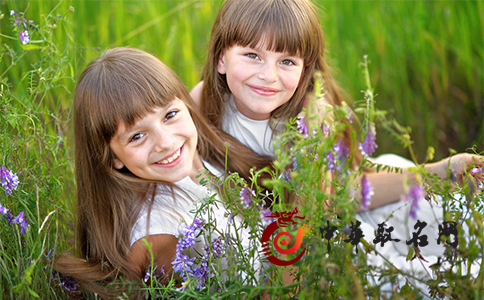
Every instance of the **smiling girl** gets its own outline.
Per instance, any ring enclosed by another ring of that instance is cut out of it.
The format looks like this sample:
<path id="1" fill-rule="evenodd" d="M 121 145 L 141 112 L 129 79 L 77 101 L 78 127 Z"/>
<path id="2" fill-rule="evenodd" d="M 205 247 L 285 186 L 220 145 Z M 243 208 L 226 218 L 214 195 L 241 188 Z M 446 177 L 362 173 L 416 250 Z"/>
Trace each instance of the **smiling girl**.
<path id="1" fill-rule="evenodd" d="M 56 258 L 55 270 L 76 279 L 83 289 L 96 293 L 104 298 L 111 298 L 120 294 L 107 286 L 121 278 L 140 282 L 150 261 L 150 256 L 145 241 L 149 243 L 157 266 L 163 266 L 165 274 L 171 274 L 178 239 L 185 225 L 193 223 L 194 200 L 207 197 L 210 193 L 197 177 L 203 168 L 209 171 L 208 178 L 222 175 L 220 170 L 236 171 L 242 169 L 241 176 L 248 179 L 251 166 L 265 166 L 268 162 L 220 131 L 208 124 L 197 112 L 184 86 L 172 71 L 155 57 L 143 51 L 129 48 L 116 48 L 105 52 L 85 69 L 78 82 L 74 98 L 74 121 L 77 194 L 77 216 L 75 254 Z M 222 207 L 215 212 L 217 216 L 217 230 L 223 233 L 227 225 L 226 210 Z"/>
<path id="2" fill-rule="evenodd" d="M 283 122 L 296 118 L 304 108 L 317 108 L 324 117 L 326 105 L 340 106 L 343 102 L 342 92 L 333 78 L 325 60 L 325 41 L 316 9 L 310 0 L 224 0 L 211 31 L 207 57 L 202 73 L 202 80 L 190 93 L 200 110 L 212 123 L 261 155 L 274 156 L 273 138 L 285 128 Z M 376 162 L 402 167 L 402 172 L 394 173 L 385 171 L 373 172 L 366 170 L 364 176 L 358 176 L 356 182 L 360 187 L 364 177 L 370 182 L 374 192 L 371 203 L 356 216 L 369 226 L 369 237 L 384 220 L 387 225 L 395 228 L 394 234 L 407 237 L 413 230 L 413 223 L 408 222 L 409 208 L 408 202 L 400 201 L 406 192 L 404 182 L 410 186 L 419 184 L 416 175 L 410 169 L 414 163 L 395 155 L 386 155 L 384 159 Z M 483 165 L 483 158 L 469 153 L 461 153 L 437 162 L 422 165 L 427 171 L 445 179 L 453 175 L 460 179 L 472 165 Z M 438 227 L 443 218 L 442 207 L 435 207 L 434 203 L 419 198 L 421 207 L 416 216 L 428 221 L 429 240 L 437 239 Z M 350 136 L 349 123 L 340 138 L 354 155 L 353 167 L 357 168 L 361 161 L 361 156 Z M 324 80 L 325 98 L 309 101 L 315 89 L 315 71 L 320 71 Z M 382 252 L 384 256 L 395 254 L 404 261 L 410 247 L 405 245 L 397 249 L 386 247 Z M 442 255 L 443 247 L 433 248 L 428 247 L 421 253 L 432 255 Z M 355 196 L 356 200 L 362 201 L 362 194 L 360 190 Z M 324 122 L 331 122 L 331 118 L 326 118 Z"/>
<path id="3" fill-rule="evenodd" d="M 202 81 L 194 87 L 190 94 L 202 113 L 214 124 L 260 155 L 274 156 L 273 138 L 284 129 L 283 123 L 298 116 L 303 108 L 315 107 L 324 117 L 326 105 L 340 106 L 343 102 L 343 93 L 334 79 L 325 60 L 325 43 L 324 36 L 316 9 L 310 0 L 225 0 L 220 9 L 211 31 L 207 58 L 202 73 Z M 410 184 L 417 184 L 416 175 L 405 168 L 414 163 L 395 155 L 389 155 L 382 163 L 400 163 L 399 167 L 405 167 L 402 173 L 378 172 L 367 172 L 366 176 L 373 186 L 375 193 L 368 208 L 372 209 L 400 201 L 404 191 L 403 181 L 408 179 Z M 437 162 L 424 165 L 426 170 L 443 178 L 449 178 L 449 168 L 460 178 L 473 165 L 483 165 L 482 157 L 466 153 L 461 153 Z M 310 97 L 315 87 L 314 73 L 320 71 L 324 79 L 325 98 L 310 102 Z M 354 154 L 354 167 L 359 166 L 361 159 L 360 151 L 354 146 L 355 142 L 350 137 L 349 123 L 341 138 L 345 144 Z"/>

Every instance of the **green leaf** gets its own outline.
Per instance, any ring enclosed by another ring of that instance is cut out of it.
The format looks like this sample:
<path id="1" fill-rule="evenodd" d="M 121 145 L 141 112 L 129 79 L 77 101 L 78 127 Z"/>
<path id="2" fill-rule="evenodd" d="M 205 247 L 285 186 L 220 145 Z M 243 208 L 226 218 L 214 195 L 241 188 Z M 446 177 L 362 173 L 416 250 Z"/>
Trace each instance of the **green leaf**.
<path id="1" fill-rule="evenodd" d="M 29 287 L 28 286 L 28 291 L 32 296 L 36 298 L 40 298 L 40 296 L 34 291 Z"/>
<path id="2" fill-rule="evenodd" d="M 411 248 L 410 248 L 406 258 L 407 262 L 408 261 L 412 259 L 414 255 L 414 251 L 413 247 Z"/>
<path id="3" fill-rule="evenodd" d="M 432 161 L 434 159 L 435 149 L 432 147 L 428 147 L 425 161 Z"/>
<path id="4" fill-rule="evenodd" d="M 11 126 L 15 128 L 16 128 L 18 124 L 16 118 L 9 118 L 8 121 Z"/>
<path id="5" fill-rule="evenodd" d="M 36 50 L 40 48 L 40 46 L 31 44 L 26 44 L 28 45 L 22 45 L 22 49 L 25 50 Z"/>

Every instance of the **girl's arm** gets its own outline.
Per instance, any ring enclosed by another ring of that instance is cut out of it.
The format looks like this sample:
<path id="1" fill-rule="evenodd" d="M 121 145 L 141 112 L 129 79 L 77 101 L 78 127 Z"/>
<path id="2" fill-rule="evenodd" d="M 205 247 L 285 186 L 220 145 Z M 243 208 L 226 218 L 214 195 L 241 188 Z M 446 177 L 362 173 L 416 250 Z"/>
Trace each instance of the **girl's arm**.
<path id="1" fill-rule="evenodd" d="M 406 179 L 409 185 L 417 184 L 415 173 L 410 171 L 406 168 L 400 173 L 392 173 L 384 171 L 376 173 L 364 173 L 372 185 L 375 193 L 371 203 L 368 207 L 370 209 L 376 208 L 393 202 L 399 201 L 401 197 L 405 192 L 403 185 L 403 181 Z M 472 166 L 479 165 L 484 165 L 484 159 L 482 156 L 466 153 L 461 153 L 450 157 L 446 158 L 438 162 L 426 164 L 424 167 L 428 173 L 436 174 L 436 175 L 443 179 L 449 178 L 448 170 L 453 171 L 458 181 L 461 180 L 466 171 Z M 361 189 L 357 194 L 357 199 L 361 201 Z M 358 181 L 361 182 L 361 175 Z"/>
<path id="2" fill-rule="evenodd" d="M 134 243 L 130 252 L 129 257 L 133 265 L 142 277 L 144 274 L 151 261 L 151 255 L 145 244 L 144 239 L 151 245 L 151 249 L 155 260 L 155 265 L 159 270 L 163 265 L 164 274 L 171 274 L 172 270 L 172 262 L 175 258 L 176 252 L 176 247 L 178 240 L 175 236 L 166 234 L 160 234 L 156 235 L 151 235 L 139 240 Z"/>

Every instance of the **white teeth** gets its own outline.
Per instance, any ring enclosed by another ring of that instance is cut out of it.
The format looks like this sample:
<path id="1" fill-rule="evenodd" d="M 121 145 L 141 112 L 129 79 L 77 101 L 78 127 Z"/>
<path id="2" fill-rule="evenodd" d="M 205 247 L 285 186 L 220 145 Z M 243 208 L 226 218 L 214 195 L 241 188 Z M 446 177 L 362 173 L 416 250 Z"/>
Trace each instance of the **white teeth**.
<path id="1" fill-rule="evenodd" d="M 180 155 L 181 151 L 181 147 L 173 156 L 167 159 L 157 163 L 158 164 L 167 164 L 172 162 L 177 159 Z"/>

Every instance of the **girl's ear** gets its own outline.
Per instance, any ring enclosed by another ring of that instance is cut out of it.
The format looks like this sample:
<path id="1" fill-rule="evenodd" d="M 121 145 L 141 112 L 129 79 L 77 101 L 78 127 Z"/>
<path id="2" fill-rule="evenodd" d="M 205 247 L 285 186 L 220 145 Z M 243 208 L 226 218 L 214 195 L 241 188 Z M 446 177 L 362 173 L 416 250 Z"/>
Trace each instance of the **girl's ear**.
<path id="1" fill-rule="evenodd" d="M 217 67 L 217 71 L 221 74 L 226 74 L 225 59 L 225 55 L 224 50 L 222 50 L 219 56 Z"/>
<path id="2" fill-rule="evenodd" d="M 119 169 L 118 170 L 123 168 L 124 167 L 124 163 L 120 160 L 118 158 L 114 158 L 113 161 L 113 165 L 115 169 Z"/>

